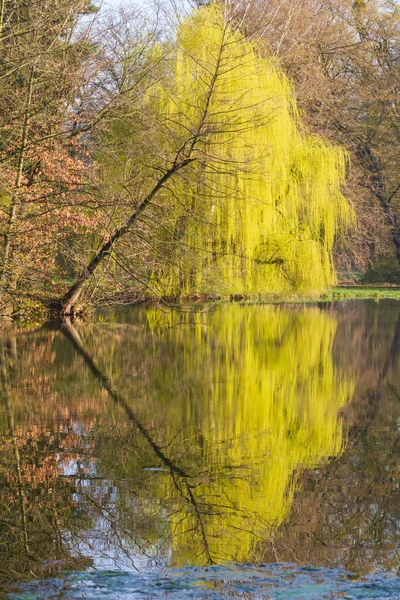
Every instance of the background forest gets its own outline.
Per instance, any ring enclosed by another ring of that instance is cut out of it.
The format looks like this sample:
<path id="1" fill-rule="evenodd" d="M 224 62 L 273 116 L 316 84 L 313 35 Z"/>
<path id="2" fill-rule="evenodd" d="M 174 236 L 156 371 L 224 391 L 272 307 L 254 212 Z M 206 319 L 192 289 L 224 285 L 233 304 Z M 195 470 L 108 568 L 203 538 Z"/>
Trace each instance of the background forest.
<path id="1" fill-rule="evenodd" d="M 239 295 L 319 292 L 341 280 L 398 282 L 400 257 L 399 86 L 400 7 L 395 0 L 306 0 L 232 1 L 174 10 L 160 6 L 147 12 L 134 8 L 103 17 L 89 0 L 1 0 L 0 7 L 0 227 L 2 238 L 0 266 L 2 312 L 13 310 L 28 298 L 54 304 L 68 314 L 79 303 L 135 300 L 147 296 Z"/>

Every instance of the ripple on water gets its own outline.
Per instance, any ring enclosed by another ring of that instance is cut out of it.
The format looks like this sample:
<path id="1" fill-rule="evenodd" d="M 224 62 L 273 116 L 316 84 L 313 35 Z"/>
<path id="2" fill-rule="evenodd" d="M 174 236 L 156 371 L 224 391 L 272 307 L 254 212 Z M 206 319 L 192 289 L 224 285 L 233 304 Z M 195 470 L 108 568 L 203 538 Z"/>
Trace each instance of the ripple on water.
<path id="1" fill-rule="evenodd" d="M 64 573 L 54 579 L 29 582 L 18 588 L 13 589 L 6 597 L 17 600 L 44 600 L 56 598 L 67 600 L 73 600 L 83 598 L 97 600 L 128 600 L 160 598 L 167 598 L 177 600 L 181 598 L 200 599 L 204 600 L 229 597 L 251 600 L 367 600 L 400 600 L 400 576 L 390 573 L 382 573 L 355 579 L 352 574 L 342 570 L 311 567 L 299 567 L 289 564 L 275 565 L 238 565 L 214 566 L 201 568 L 196 567 L 139 573 L 116 571 L 101 571 Z"/>

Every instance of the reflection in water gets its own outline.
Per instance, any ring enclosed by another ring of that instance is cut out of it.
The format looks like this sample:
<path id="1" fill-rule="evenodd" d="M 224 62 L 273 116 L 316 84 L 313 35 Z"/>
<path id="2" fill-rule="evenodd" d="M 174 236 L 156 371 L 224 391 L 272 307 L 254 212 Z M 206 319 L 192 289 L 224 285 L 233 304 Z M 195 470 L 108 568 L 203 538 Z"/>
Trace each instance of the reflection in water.
<path id="1" fill-rule="evenodd" d="M 375 338 L 371 333 L 371 311 L 365 303 L 352 313 L 316 309 L 225 306 L 214 312 L 170 313 L 140 309 L 100 317 L 98 322 L 28 333 L 4 333 L 0 355 L 3 395 L 0 416 L 2 463 L 0 478 L 2 542 L 0 572 L 3 581 L 45 576 L 66 568 L 80 569 L 93 562 L 99 568 L 128 569 L 160 565 L 206 564 L 225 561 L 246 562 L 285 560 L 307 562 L 303 546 L 316 564 L 344 565 L 345 552 L 336 551 L 340 523 L 343 546 L 350 545 L 343 530 L 344 514 L 355 514 L 357 502 L 354 466 L 363 436 L 368 440 L 370 416 L 365 413 L 365 398 L 360 371 L 373 372 L 382 397 L 384 382 L 394 374 L 399 360 L 393 345 L 399 308 L 374 308 Z M 380 349 L 368 367 L 358 345 L 366 341 L 374 348 L 374 338 Z M 367 479 L 374 448 L 371 444 L 358 477 Z M 334 485 L 328 477 L 341 468 L 347 491 L 342 498 L 341 482 Z M 342 414 L 350 425 L 344 444 Z M 327 548 L 322 563 L 314 548 Z M 382 518 L 383 538 L 389 527 L 388 519 Z M 356 399 L 349 405 L 356 374 Z M 387 483 L 385 495 L 399 484 Z M 392 470 L 396 443 L 392 435 Z M 304 538 L 302 525 L 312 533 Z"/>
<path id="2" fill-rule="evenodd" d="M 169 396 L 175 399 L 184 385 L 185 396 L 193 399 L 183 412 L 179 403 L 174 403 L 165 430 L 165 439 L 172 454 L 187 456 L 183 460 L 190 475 L 184 490 L 168 476 L 163 478 L 160 493 L 174 498 L 172 550 L 173 564 L 258 560 L 257 543 L 271 534 L 287 515 L 292 499 L 295 480 L 293 476 L 296 468 L 313 466 L 326 457 L 337 455 L 342 448 L 342 428 L 338 412 L 351 394 L 351 383 L 332 365 L 332 344 L 335 331 L 335 320 L 315 309 L 304 311 L 283 311 L 270 306 L 241 308 L 233 306 L 214 315 L 195 315 L 195 327 L 177 327 L 180 317 L 174 313 L 168 315 L 168 327 L 160 337 L 167 352 L 168 364 L 162 364 L 153 370 L 154 379 L 162 378 L 164 369 L 168 369 L 174 383 L 170 385 Z M 156 323 L 161 314 L 148 312 L 153 329 L 159 330 Z M 189 502 L 181 502 L 182 493 Z"/>
<path id="3" fill-rule="evenodd" d="M 77 455 L 73 451 L 78 436 L 61 424 L 49 431 L 45 422 L 32 422 L 30 418 L 22 418 L 26 396 L 23 392 L 23 382 L 18 380 L 17 369 L 20 365 L 15 337 L 10 337 L 6 345 L 2 339 L 0 346 L 2 397 L 0 450 L 2 458 L 0 474 L 1 480 L 1 517 L 0 576 L 4 581 L 52 573 L 62 568 L 81 568 L 91 562 L 82 557 L 72 557 L 64 541 L 64 520 L 74 508 L 75 479 L 64 472 Z M 85 516 L 75 513 L 75 522 L 70 523 L 77 531 L 85 521 Z M 35 390 L 33 401 L 39 404 L 41 399 L 36 386 L 32 385 Z M 39 376 L 42 383 L 49 379 Z M 79 446 L 85 443 L 79 440 Z"/>
<path id="4" fill-rule="evenodd" d="M 294 499 L 290 517 L 277 533 L 272 544 L 265 544 L 264 560 L 294 561 L 334 567 L 340 566 L 357 573 L 366 573 L 384 569 L 391 569 L 400 574 L 400 371 L 400 310 L 397 302 L 376 304 L 364 302 L 338 306 L 335 310 L 338 326 L 334 347 L 334 356 L 350 366 L 357 378 L 353 401 L 346 408 L 345 418 L 348 431 L 346 449 L 340 459 L 302 473 L 299 480 L 300 488 Z"/>

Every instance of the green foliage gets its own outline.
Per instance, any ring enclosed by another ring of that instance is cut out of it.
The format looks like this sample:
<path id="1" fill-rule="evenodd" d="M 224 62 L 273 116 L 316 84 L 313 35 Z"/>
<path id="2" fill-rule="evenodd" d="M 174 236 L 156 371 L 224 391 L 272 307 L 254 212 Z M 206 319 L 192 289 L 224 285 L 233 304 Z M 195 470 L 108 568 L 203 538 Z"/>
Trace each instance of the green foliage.
<path id="1" fill-rule="evenodd" d="M 174 179 L 165 195 L 165 202 L 175 199 L 173 236 L 163 248 L 175 262 L 175 267 L 156 267 L 150 282 L 160 292 L 174 295 L 191 291 L 226 293 L 304 292 L 321 290 L 335 283 L 336 277 L 332 257 L 334 238 L 352 220 L 352 210 L 340 191 L 345 175 L 347 157 L 341 149 L 330 145 L 320 137 L 308 135 L 301 126 L 293 89 L 274 59 L 262 56 L 258 46 L 244 39 L 234 26 L 227 23 L 223 10 L 219 5 L 214 4 L 194 11 L 179 29 L 173 79 L 153 88 L 148 101 L 159 114 L 160 121 L 166 125 L 160 129 L 159 144 L 173 161 L 180 148 L 190 151 L 194 162 L 191 170 Z M 183 246 L 184 253 L 176 249 Z"/>
<path id="2" fill-rule="evenodd" d="M 363 277 L 361 281 L 365 284 L 374 283 L 387 283 L 398 284 L 400 280 L 400 268 L 398 262 L 395 260 L 383 260 L 379 261 L 377 260 L 366 272 Z"/>

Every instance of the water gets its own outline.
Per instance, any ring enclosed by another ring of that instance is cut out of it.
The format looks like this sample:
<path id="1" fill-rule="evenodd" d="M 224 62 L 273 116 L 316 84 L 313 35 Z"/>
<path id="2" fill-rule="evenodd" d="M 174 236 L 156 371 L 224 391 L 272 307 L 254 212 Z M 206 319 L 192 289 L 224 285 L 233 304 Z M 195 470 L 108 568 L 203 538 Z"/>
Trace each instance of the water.
<path id="1" fill-rule="evenodd" d="M 350 600 L 399 598 L 400 586 L 399 578 L 392 575 L 379 575 L 364 577 L 354 581 L 349 573 L 339 570 L 304 567 L 282 564 L 278 565 L 231 565 L 224 567 L 215 566 L 170 570 L 165 573 L 148 573 L 141 575 L 118 571 L 111 572 L 103 571 L 90 572 L 83 575 L 74 573 L 59 578 L 36 582 L 23 586 L 23 590 L 15 596 L 22 600 L 64 598 L 73 599 L 92 598 L 98 600 L 107 600 L 111 597 L 126 600 L 149 598 L 167 598 L 172 599 L 187 598 L 194 599 L 243 598 L 255 600 L 325 600 L 337 598 Z"/>
<path id="2" fill-rule="evenodd" d="M 0 577 L 5 598 L 226 598 L 400 598 L 399 565 L 400 543 L 400 305 L 394 301 L 352 302 L 328 306 L 288 307 L 231 305 L 176 312 L 139 308 L 102 312 L 90 323 L 67 325 L 48 324 L 38 330 L 3 329 L 0 347 L 2 398 L 0 409 L 0 529 Z"/>

